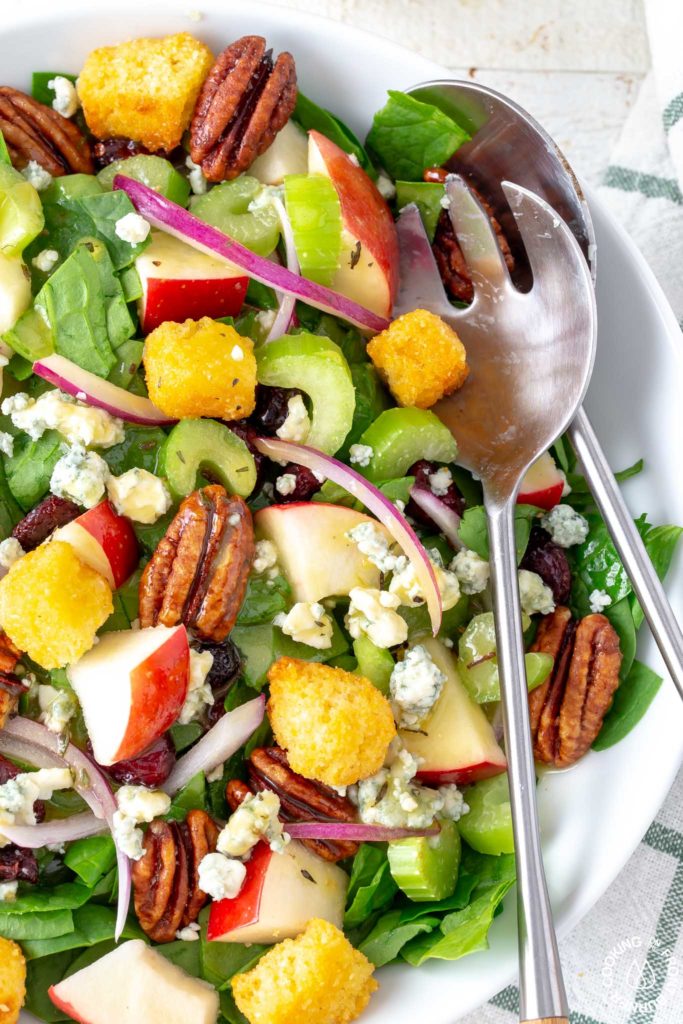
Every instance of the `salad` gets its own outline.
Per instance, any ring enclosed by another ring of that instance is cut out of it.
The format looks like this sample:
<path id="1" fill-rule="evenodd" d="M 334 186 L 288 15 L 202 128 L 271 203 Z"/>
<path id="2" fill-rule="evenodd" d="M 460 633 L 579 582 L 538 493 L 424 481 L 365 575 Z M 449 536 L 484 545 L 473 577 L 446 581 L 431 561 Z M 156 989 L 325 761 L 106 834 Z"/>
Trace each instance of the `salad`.
<path id="1" fill-rule="evenodd" d="M 458 465 L 457 442 L 431 408 L 468 381 L 467 353 L 451 327 L 420 305 L 396 319 L 402 209 L 415 203 L 435 257 L 434 269 L 455 305 L 472 301 L 472 283 L 448 214 L 447 163 L 470 135 L 449 113 L 396 91 L 375 115 L 364 145 L 337 116 L 298 91 L 295 59 L 251 35 L 232 42 L 216 58 L 201 40 L 182 33 L 97 48 L 74 74 L 36 71 L 29 92 L 0 86 L 0 326 L 3 372 L 0 453 L 0 1023 L 14 1024 L 23 1005 L 41 1020 L 117 1024 L 134 1021 L 340 1024 L 362 1014 L 385 964 L 451 960 L 486 949 L 488 930 L 515 878 L 485 520 L 480 483 Z M 663 681 L 634 657 L 642 612 L 568 443 L 562 438 L 529 470 L 520 490 L 515 521 L 532 732 L 539 772 L 564 769 L 619 742 L 642 718 Z M 651 525 L 644 514 L 636 521 L 660 577 L 668 570 L 681 528 Z M 480 194 L 513 276 L 525 260 Z M 642 460 L 618 475 L 622 480 L 642 470 Z"/>

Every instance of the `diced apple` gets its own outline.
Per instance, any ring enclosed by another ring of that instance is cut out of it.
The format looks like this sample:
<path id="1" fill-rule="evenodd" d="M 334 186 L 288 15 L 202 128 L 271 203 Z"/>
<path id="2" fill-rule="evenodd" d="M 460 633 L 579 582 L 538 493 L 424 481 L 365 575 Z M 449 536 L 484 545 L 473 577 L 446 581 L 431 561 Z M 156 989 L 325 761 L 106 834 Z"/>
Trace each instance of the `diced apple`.
<path id="1" fill-rule="evenodd" d="M 30 273 L 19 256 L 10 257 L 0 252 L 0 334 L 10 330 L 30 304 L 31 300 L 31 292 Z"/>
<path id="2" fill-rule="evenodd" d="M 219 997 L 213 986 L 190 975 L 142 941 L 137 939 L 123 943 L 109 953 L 49 988 L 48 995 L 56 1007 L 81 1024 L 186 1024 L 215 1024 L 219 1010 Z"/>
<path id="3" fill-rule="evenodd" d="M 507 765 L 506 758 L 495 737 L 492 727 L 482 709 L 469 696 L 459 677 L 455 661 L 450 653 L 439 641 L 430 639 L 423 642 L 434 662 L 446 676 L 442 692 L 427 721 L 421 724 L 420 731 L 402 730 L 400 734 L 406 749 L 422 760 L 417 776 L 419 781 L 433 785 L 452 783 L 463 785 L 504 772 Z"/>
<path id="4" fill-rule="evenodd" d="M 523 478 L 517 498 L 518 503 L 534 505 L 549 510 L 559 503 L 563 494 L 567 482 L 564 474 L 557 466 L 551 454 L 547 451 L 531 466 Z"/>
<path id="5" fill-rule="evenodd" d="M 105 500 L 76 519 L 55 531 L 51 538 L 71 544 L 80 559 L 107 579 L 112 589 L 118 589 L 132 574 L 138 565 L 138 545 L 134 530 L 129 520 L 117 514 L 109 501 Z"/>
<path id="6" fill-rule="evenodd" d="M 373 522 L 391 543 L 390 536 L 383 526 L 366 515 L 346 507 L 316 502 L 305 502 L 270 506 L 257 512 L 254 518 L 258 537 L 272 541 L 278 551 L 279 563 L 290 584 L 295 602 L 321 601 L 324 597 L 348 595 L 355 586 L 378 588 L 381 573 L 345 534 L 361 523 Z"/>
<path id="7" fill-rule="evenodd" d="M 151 244 L 137 257 L 135 265 L 141 281 L 142 296 L 139 302 L 139 312 L 143 334 L 148 333 L 165 321 L 182 322 L 189 318 L 237 316 L 241 310 L 249 278 L 238 268 L 200 252 L 171 235 L 161 232 L 153 232 Z"/>
<path id="8" fill-rule="evenodd" d="M 286 175 L 306 173 L 308 161 L 308 141 L 306 133 L 291 119 L 279 132 L 270 146 L 248 169 L 248 174 L 267 185 L 280 185 Z"/>
<path id="9" fill-rule="evenodd" d="M 68 669 L 68 677 L 82 708 L 95 759 L 102 766 L 133 758 L 145 750 L 176 721 L 186 696 L 189 678 L 189 645 L 185 626 L 171 628 L 163 626 L 107 633 L 100 637 L 98 644 Z"/>
<path id="10" fill-rule="evenodd" d="M 303 844 L 293 841 L 280 853 L 273 853 L 268 845 L 262 842 L 255 848 L 247 865 L 247 873 L 243 887 L 237 897 L 214 902 L 211 906 L 206 937 L 211 941 L 269 944 L 297 936 L 311 918 L 323 918 L 341 929 L 348 881 L 348 877 L 340 868 L 310 852 Z"/>
<path id="11" fill-rule="evenodd" d="M 341 264 L 332 281 L 331 288 L 384 317 L 390 317 L 398 288 L 399 276 L 399 252 L 396 228 L 388 205 L 369 176 L 340 147 L 313 129 L 309 134 L 308 169 L 310 173 L 326 174 L 332 181 L 339 196 L 343 228 Z"/>

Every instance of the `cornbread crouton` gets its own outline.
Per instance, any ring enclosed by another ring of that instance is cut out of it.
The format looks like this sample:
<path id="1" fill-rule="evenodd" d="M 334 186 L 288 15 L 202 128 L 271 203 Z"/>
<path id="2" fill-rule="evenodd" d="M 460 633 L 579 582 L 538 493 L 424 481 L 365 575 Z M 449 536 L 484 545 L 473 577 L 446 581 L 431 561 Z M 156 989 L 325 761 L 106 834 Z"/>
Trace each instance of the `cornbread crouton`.
<path id="1" fill-rule="evenodd" d="M 0 1024 L 16 1024 L 25 997 L 26 965 L 25 959 L 20 948 L 16 943 L 4 938 L 0 938 Z"/>
<path id="2" fill-rule="evenodd" d="M 143 358 L 149 397 L 167 415 L 176 419 L 205 416 L 231 420 L 244 418 L 252 412 L 255 404 L 256 366 L 252 341 L 239 335 L 233 328 L 205 317 L 198 321 L 188 319 L 183 323 L 167 322 L 160 325 L 146 339 Z"/>
<path id="3" fill-rule="evenodd" d="M 367 351 L 378 372 L 399 404 L 427 409 L 434 405 L 438 400 L 461 387 L 469 373 L 464 346 L 457 335 L 440 317 L 426 310 L 417 309 L 394 320 L 388 328 L 373 338 L 367 346 Z"/>
<path id="4" fill-rule="evenodd" d="M 98 48 L 89 54 L 78 79 L 77 88 L 87 124 L 94 135 L 101 139 L 117 136 L 124 136 L 139 142 L 152 152 L 160 149 L 171 150 L 180 144 L 183 132 L 188 127 L 198 93 L 214 60 L 207 46 L 185 32 L 160 38 L 140 38 L 117 45 Z"/>
<path id="5" fill-rule="evenodd" d="M 396 730 L 390 704 L 368 679 L 335 667 L 284 657 L 271 666 L 268 675 L 270 685 L 269 718 L 278 744 L 286 750 L 293 771 L 332 786 L 346 786 L 372 775 L 381 768 L 389 745 L 396 734 Z"/>
<path id="6" fill-rule="evenodd" d="M 80 561 L 71 545 L 60 541 L 52 541 L 33 550 L 18 560 L 0 582 L 0 623 L 12 641 L 45 669 L 59 668 L 75 661 L 94 645 L 96 632 L 113 611 L 112 594 L 108 583 L 100 574 Z"/>
<path id="7" fill-rule="evenodd" d="M 372 993 L 379 986 L 372 976 L 374 965 L 352 946 L 341 931 L 331 924 L 320 919 L 312 919 L 298 938 L 284 940 L 266 953 L 251 971 L 232 978 L 232 989 L 236 1004 L 251 1024 L 345 1024 L 356 1019 L 366 1006 Z"/>

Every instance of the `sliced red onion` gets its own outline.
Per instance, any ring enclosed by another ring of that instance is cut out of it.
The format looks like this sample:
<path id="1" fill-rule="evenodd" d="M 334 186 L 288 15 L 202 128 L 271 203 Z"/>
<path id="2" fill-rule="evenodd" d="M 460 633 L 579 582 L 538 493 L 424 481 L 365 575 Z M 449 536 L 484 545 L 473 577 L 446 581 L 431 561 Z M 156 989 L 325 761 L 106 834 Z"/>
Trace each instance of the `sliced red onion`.
<path id="1" fill-rule="evenodd" d="M 438 825 L 417 829 L 392 827 L 354 822 L 326 822 L 313 821 L 309 822 L 284 823 L 284 831 L 293 839 L 343 840 L 360 842 L 369 841 L 383 842 L 408 838 L 438 835 L 440 830 Z"/>
<path id="2" fill-rule="evenodd" d="M 300 267 L 291 223 L 285 207 L 281 199 L 274 197 L 272 203 L 278 214 L 283 238 L 285 243 L 286 266 L 292 273 L 300 275 Z M 283 292 L 278 293 L 279 308 L 272 326 L 265 340 L 265 344 L 284 335 L 289 328 L 294 310 L 296 300 L 293 295 Z"/>
<path id="3" fill-rule="evenodd" d="M 225 714 L 188 753 L 178 760 L 171 774 L 162 788 L 172 796 L 185 786 L 192 778 L 200 772 L 208 773 L 229 758 L 247 741 L 263 719 L 265 708 L 265 697 L 262 695 Z"/>
<path id="4" fill-rule="evenodd" d="M 72 744 L 60 755 L 58 736 L 42 725 L 29 719 L 17 716 L 6 725 L 4 731 L 10 735 L 26 741 L 61 757 L 63 766 L 70 766 L 74 777 L 74 787 L 91 809 L 95 817 L 106 820 L 116 846 L 118 873 L 118 897 L 115 940 L 122 934 L 129 908 L 131 889 L 131 867 L 129 858 L 119 849 L 114 831 L 113 816 L 118 807 L 108 780 L 93 760 Z"/>
<path id="5" fill-rule="evenodd" d="M 42 746 L 10 734 L 9 727 L 0 730 L 0 754 L 3 754 L 20 762 L 38 768 L 65 768 L 64 760 L 57 754 L 53 754 Z"/>
<path id="6" fill-rule="evenodd" d="M 438 633 L 442 617 L 442 606 L 441 597 L 433 567 L 423 546 L 404 516 L 389 499 L 357 472 L 334 458 L 309 447 L 292 442 L 271 438 L 258 438 L 253 442 L 261 453 L 276 461 L 286 463 L 292 462 L 306 467 L 316 474 L 333 481 L 355 497 L 385 526 L 413 565 L 417 579 L 425 598 L 429 612 L 434 635 Z"/>
<path id="7" fill-rule="evenodd" d="M 409 492 L 412 499 L 430 518 L 435 523 L 454 549 L 460 551 L 464 546 L 458 535 L 458 530 L 462 519 L 455 511 L 444 504 L 436 495 L 424 488 L 413 486 Z"/>
<path id="8" fill-rule="evenodd" d="M 61 355 L 53 354 L 37 361 L 33 365 L 33 372 L 66 393 L 71 395 L 88 405 L 100 408 L 107 412 L 128 422 L 145 425 L 167 425 L 175 422 L 158 409 L 149 399 L 132 393 L 84 369 Z"/>
<path id="9" fill-rule="evenodd" d="M 388 326 L 389 321 L 344 296 L 300 276 L 268 259 L 258 256 L 217 229 L 203 222 L 180 206 L 141 183 L 123 175 L 114 177 L 113 187 L 125 191 L 139 213 L 154 227 L 161 229 L 212 257 L 224 260 L 241 268 L 252 278 L 279 291 L 288 293 L 312 306 L 339 317 L 365 331 L 378 334 Z"/>
<path id="10" fill-rule="evenodd" d="M 57 819 L 33 825 L 2 825 L 2 835 L 11 842 L 23 848 L 38 849 L 48 845 L 59 844 L 96 835 L 106 829 L 106 823 L 99 819 L 91 812 L 86 812 L 62 819 Z"/>

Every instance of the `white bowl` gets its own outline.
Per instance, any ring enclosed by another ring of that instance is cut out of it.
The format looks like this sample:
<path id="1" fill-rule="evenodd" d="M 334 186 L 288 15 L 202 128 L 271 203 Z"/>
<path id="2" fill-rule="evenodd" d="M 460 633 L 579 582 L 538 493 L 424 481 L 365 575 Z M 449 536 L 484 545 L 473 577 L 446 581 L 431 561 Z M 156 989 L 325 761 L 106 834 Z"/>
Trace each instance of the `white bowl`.
<path id="1" fill-rule="evenodd" d="M 386 41 L 335 22 L 280 8 L 220 0 L 199 0 L 203 18 L 197 24 L 188 13 L 196 0 L 147 0 L 143 3 L 93 4 L 87 0 L 59 0 L 34 0 L 24 9 L 4 10 L 0 39 L 3 83 L 27 88 L 32 69 L 77 71 L 90 48 L 140 35 L 188 30 L 202 37 L 216 52 L 243 33 L 263 33 L 277 50 L 288 48 L 296 57 L 301 90 L 345 119 L 363 138 L 373 112 L 383 104 L 387 87 L 399 89 L 446 73 L 443 68 Z M 587 402 L 588 411 L 614 467 L 623 468 L 643 455 L 647 471 L 624 486 L 634 515 L 647 510 L 653 522 L 683 522 L 683 486 L 681 479 L 683 352 L 679 327 L 656 281 L 633 244 L 595 198 L 591 203 L 599 249 L 598 298 L 600 333 L 596 367 Z M 559 931 L 564 934 L 586 914 L 624 866 L 665 798 L 683 758 L 683 709 L 672 685 L 667 681 L 643 721 L 622 743 L 604 753 L 590 753 L 572 771 L 544 776 L 538 790 L 547 874 Z M 411 1024 L 428 1010 L 430 1024 L 452 1024 L 456 1016 L 471 1011 L 512 980 L 516 972 L 515 908 L 512 895 L 491 932 L 491 949 L 452 964 L 432 961 L 419 970 L 399 964 L 380 971 L 381 986 L 363 1020 Z M 683 611 L 683 576 L 680 556 L 670 575 L 668 588 L 677 610 Z M 645 628 L 638 655 L 659 671 L 663 668 Z"/>

